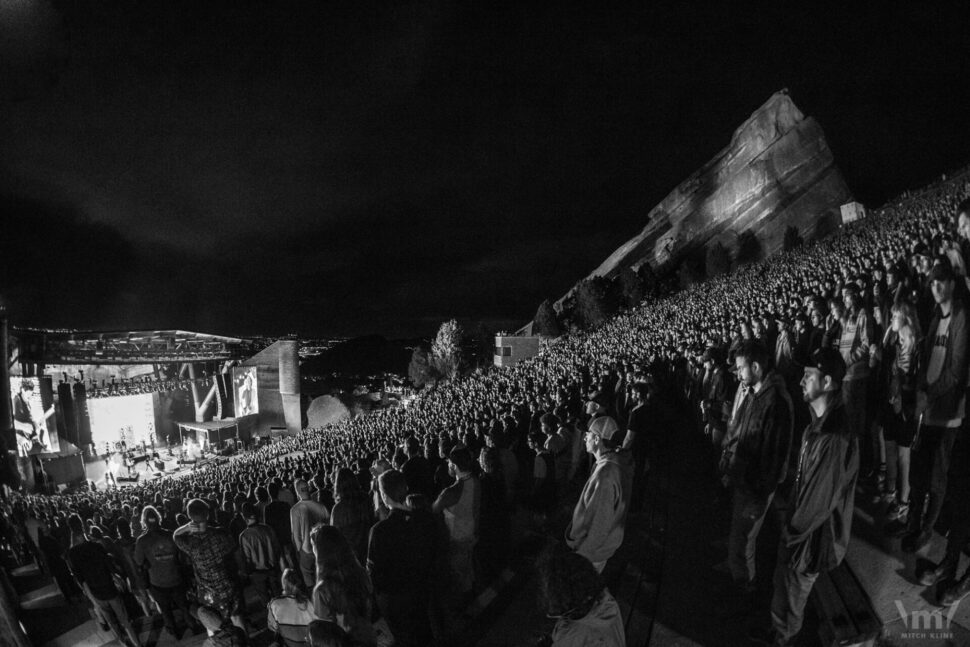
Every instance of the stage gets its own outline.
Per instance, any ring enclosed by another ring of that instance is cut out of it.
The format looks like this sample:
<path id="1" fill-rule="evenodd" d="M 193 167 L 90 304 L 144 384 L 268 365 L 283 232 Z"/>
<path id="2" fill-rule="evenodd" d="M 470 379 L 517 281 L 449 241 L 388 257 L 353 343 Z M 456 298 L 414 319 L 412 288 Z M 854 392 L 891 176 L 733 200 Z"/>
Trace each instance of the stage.
<path id="1" fill-rule="evenodd" d="M 116 452 L 109 455 L 85 456 L 84 467 L 86 480 L 101 490 L 115 485 L 120 488 L 129 487 L 148 482 L 167 476 L 175 475 L 192 470 L 196 467 L 196 463 L 181 463 L 180 459 L 182 455 L 181 446 L 157 448 L 158 459 L 153 459 L 150 450 L 147 455 L 139 454 L 130 470 L 125 466 L 123 454 Z M 156 460 L 161 462 L 164 469 L 159 469 Z"/>
<path id="2" fill-rule="evenodd" d="M 149 455 L 146 460 L 139 460 L 134 463 L 130 470 L 125 466 L 122 454 L 116 452 L 107 457 L 103 455 L 93 457 L 85 456 L 84 467 L 87 483 L 93 483 L 100 490 L 110 487 L 131 487 L 167 477 L 177 477 L 197 469 L 205 469 L 228 462 L 233 456 L 247 455 L 248 451 L 234 452 L 228 455 L 210 452 L 185 452 L 182 446 L 176 445 L 169 448 L 156 449 L 159 459 L 154 459 Z M 284 456 L 302 455 L 302 452 L 292 452 Z M 157 461 L 160 461 L 164 469 L 158 469 Z"/>

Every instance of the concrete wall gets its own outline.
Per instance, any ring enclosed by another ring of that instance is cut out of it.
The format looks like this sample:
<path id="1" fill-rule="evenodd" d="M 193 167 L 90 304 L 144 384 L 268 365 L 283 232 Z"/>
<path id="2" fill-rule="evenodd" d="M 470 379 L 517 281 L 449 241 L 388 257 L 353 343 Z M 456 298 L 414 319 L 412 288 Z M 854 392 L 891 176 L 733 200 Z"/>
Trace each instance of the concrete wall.
<path id="1" fill-rule="evenodd" d="M 282 340 L 273 344 L 248 360 L 242 362 L 242 366 L 256 366 L 259 409 L 257 414 L 240 420 L 240 433 L 268 433 L 272 427 L 286 427 L 288 432 L 295 434 L 301 430 L 300 390 L 300 373 L 297 340 Z M 255 422 L 247 419 L 254 418 Z"/>
<path id="2" fill-rule="evenodd" d="M 495 336 L 494 366 L 503 367 L 512 366 L 537 354 L 539 350 L 540 338 L 536 336 Z M 501 352 L 504 348 L 507 355 Z"/>

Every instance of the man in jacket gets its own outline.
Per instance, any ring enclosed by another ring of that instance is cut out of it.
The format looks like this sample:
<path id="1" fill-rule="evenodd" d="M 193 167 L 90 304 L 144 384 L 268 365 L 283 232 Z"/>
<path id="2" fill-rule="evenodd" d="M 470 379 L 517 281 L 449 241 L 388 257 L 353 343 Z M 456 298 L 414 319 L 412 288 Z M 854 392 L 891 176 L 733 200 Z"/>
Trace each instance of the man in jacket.
<path id="1" fill-rule="evenodd" d="M 602 573 L 606 563 L 622 543 L 632 484 L 632 469 L 629 452 L 618 453 L 618 427 L 614 424 L 592 426 L 584 437 L 587 452 L 595 457 L 595 465 L 575 507 L 570 525 L 566 531 L 566 543 L 570 548 L 590 561 L 598 572 Z"/>
<path id="2" fill-rule="evenodd" d="M 911 503 L 907 532 L 901 545 L 905 552 L 916 552 L 928 544 L 933 534 L 933 528 L 939 516 L 946 491 L 951 452 L 964 416 L 968 363 L 967 319 L 964 304 L 953 298 L 956 278 L 948 263 L 939 263 L 930 270 L 930 289 L 937 305 L 926 335 L 918 384 L 916 412 L 922 422 L 912 455 L 911 472 Z"/>
<path id="3" fill-rule="evenodd" d="M 793 430 L 792 403 L 783 379 L 775 372 L 768 369 L 770 359 L 767 350 L 760 342 L 752 340 L 744 343 L 738 351 L 735 358 L 740 388 L 745 390 L 736 404 L 731 436 L 727 438 L 722 462 L 725 467 L 724 484 L 732 489 L 732 517 L 728 551 L 728 565 L 735 584 L 747 598 L 754 593 L 756 541 L 776 489 L 786 475 Z"/>
<path id="4" fill-rule="evenodd" d="M 726 415 L 730 410 L 731 403 L 728 388 L 728 376 L 723 364 L 723 355 L 719 348 L 712 346 L 707 348 L 702 358 L 705 371 L 702 388 L 701 412 L 705 435 L 711 440 L 715 447 L 720 448 L 724 438 L 727 423 Z"/>
<path id="5" fill-rule="evenodd" d="M 818 574 L 835 568 L 844 558 L 850 537 L 854 503 L 855 486 L 859 469 L 858 438 L 848 423 L 840 391 L 847 367 L 840 353 L 833 349 L 820 349 L 814 353 L 805 369 L 801 384 L 804 400 L 809 406 L 811 421 L 803 435 L 792 497 L 778 550 L 771 610 L 772 631 L 766 636 L 754 631 L 752 637 L 755 641 L 780 647 L 790 644 L 802 626 L 805 605 Z"/>
<path id="6" fill-rule="evenodd" d="M 279 568 L 281 552 L 279 541 L 273 529 L 267 525 L 259 523 L 256 507 L 248 501 L 243 503 L 241 513 L 247 525 L 238 537 L 241 553 L 243 566 L 262 606 L 269 603 L 273 598 L 281 594 L 280 572 Z"/>
<path id="7" fill-rule="evenodd" d="M 179 551 L 172 538 L 172 533 L 161 527 L 161 515 L 155 507 L 149 505 L 142 510 L 141 523 L 145 530 L 135 541 L 134 562 L 147 573 L 150 594 L 161 612 L 166 629 L 177 638 L 182 633 L 175 620 L 174 610 L 180 610 L 186 623 L 194 632 L 199 629 L 198 623 L 190 613 L 180 569 L 179 558 Z"/>

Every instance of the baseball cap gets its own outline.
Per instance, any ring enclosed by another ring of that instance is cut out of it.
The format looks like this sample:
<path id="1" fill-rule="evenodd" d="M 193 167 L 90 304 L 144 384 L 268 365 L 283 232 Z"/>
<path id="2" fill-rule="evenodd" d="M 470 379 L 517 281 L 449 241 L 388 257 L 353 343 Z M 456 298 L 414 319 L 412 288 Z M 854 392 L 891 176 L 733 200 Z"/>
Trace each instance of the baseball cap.
<path id="1" fill-rule="evenodd" d="M 596 419 L 590 423 L 588 432 L 596 435 L 605 440 L 611 440 L 619 429 L 615 419 L 605 416 Z"/>
<path id="2" fill-rule="evenodd" d="M 955 275 L 951 267 L 948 262 L 940 262 L 933 266 L 929 274 L 929 279 L 939 281 L 951 281 L 955 280 Z"/>
<path id="3" fill-rule="evenodd" d="M 834 382 L 841 383 L 846 373 L 846 365 L 840 353 L 832 348 L 820 348 L 813 353 L 806 364 L 806 366 L 817 369 L 824 375 L 831 377 Z"/>
<path id="4" fill-rule="evenodd" d="M 585 410 L 588 415 L 592 415 L 600 412 L 604 410 L 604 407 L 599 403 L 593 400 L 587 402 Z"/>

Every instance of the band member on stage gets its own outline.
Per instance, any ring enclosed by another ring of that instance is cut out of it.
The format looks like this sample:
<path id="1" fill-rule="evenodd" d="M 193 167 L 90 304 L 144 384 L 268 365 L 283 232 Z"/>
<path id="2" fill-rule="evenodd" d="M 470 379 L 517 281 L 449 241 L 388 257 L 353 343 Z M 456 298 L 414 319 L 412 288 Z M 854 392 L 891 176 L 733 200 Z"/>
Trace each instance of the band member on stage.
<path id="1" fill-rule="evenodd" d="M 251 371 L 247 371 L 244 376 L 239 382 L 238 396 L 239 408 L 238 416 L 243 416 L 255 413 L 254 400 L 255 386 L 253 380 L 253 375 Z"/>
<path id="2" fill-rule="evenodd" d="M 132 471 L 134 466 L 134 460 L 133 455 L 131 451 L 127 451 L 124 455 L 124 464 L 127 470 L 129 479 L 132 475 Z"/>
<path id="3" fill-rule="evenodd" d="M 22 379 L 19 393 L 13 397 L 14 424 L 23 456 L 40 451 L 50 451 L 51 447 L 46 421 L 49 413 L 38 414 L 35 410 L 33 401 L 35 397 L 35 385 L 32 379 Z"/>

